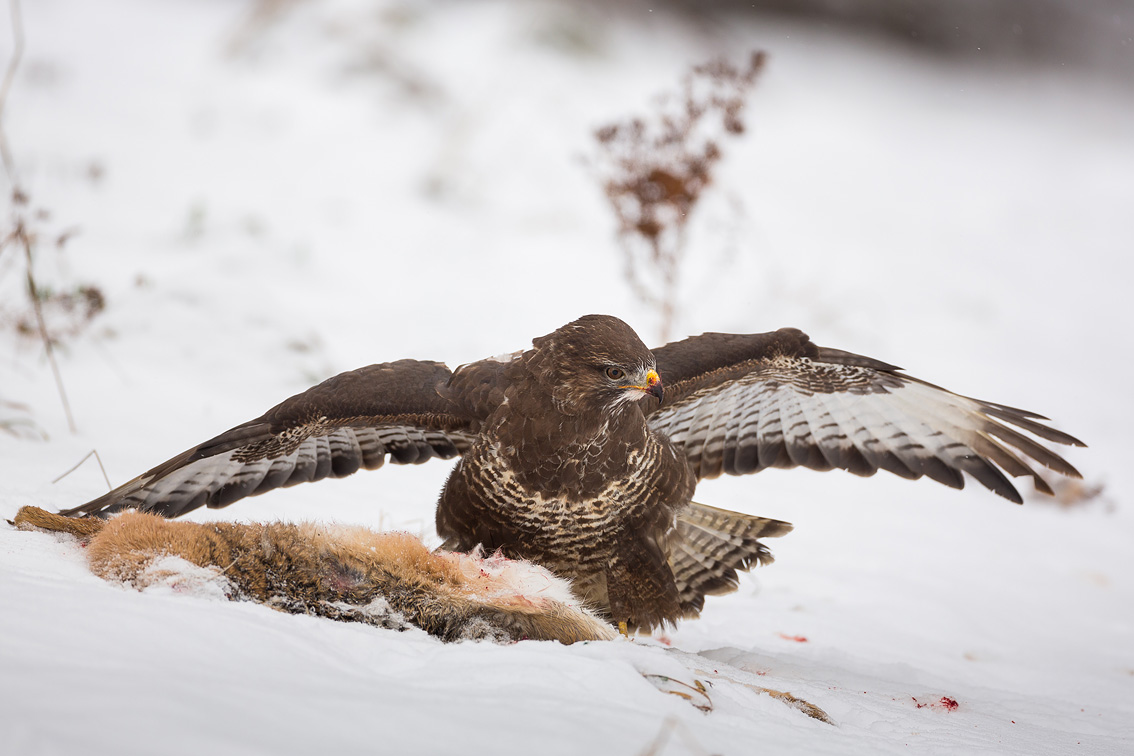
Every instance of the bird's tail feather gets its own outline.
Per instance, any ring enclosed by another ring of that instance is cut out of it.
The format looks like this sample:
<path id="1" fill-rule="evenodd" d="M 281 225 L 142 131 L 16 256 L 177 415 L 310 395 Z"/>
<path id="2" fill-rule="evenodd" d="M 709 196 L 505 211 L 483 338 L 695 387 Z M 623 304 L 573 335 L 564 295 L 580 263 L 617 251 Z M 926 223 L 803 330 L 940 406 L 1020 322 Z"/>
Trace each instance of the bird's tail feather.
<path id="1" fill-rule="evenodd" d="M 774 559 L 769 549 L 757 539 L 782 536 L 792 530 L 792 524 L 783 521 L 743 514 L 693 502 L 678 515 L 676 527 L 669 539 L 669 561 L 678 587 L 682 608 L 686 617 L 695 617 L 701 612 L 705 595 L 721 595 L 735 591 L 738 586 L 737 570 L 747 571 L 757 564 L 770 564 Z"/>

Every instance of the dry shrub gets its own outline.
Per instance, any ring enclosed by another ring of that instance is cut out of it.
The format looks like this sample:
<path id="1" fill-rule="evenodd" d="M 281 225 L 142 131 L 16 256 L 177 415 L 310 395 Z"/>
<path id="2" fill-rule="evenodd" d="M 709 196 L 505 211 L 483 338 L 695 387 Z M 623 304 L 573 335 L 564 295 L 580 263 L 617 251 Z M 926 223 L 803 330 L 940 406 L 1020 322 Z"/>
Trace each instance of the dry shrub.
<path id="1" fill-rule="evenodd" d="M 13 214 L 12 229 L 0 241 L 0 262 L 4 262 L 3 255 L 10 250 L 15 251 L 24 267 L 24 289 L 26 300 L 14 299 L 14 304 L 0 306 L 0 326 L 11 325 L 21 335 L 41 340 L 49 363 L 51 367 L 70 428 L 75 433 L 76 428 L 54 352 L 55 347 L 61 338 L 78 334 L 99 313 L 105 308 L 105 299 L 98 287 L 82 285 L 58 293 L 37 284 L 35 273 L 36 250 L 41 235 L 29 227 L 30 219 L 45 220 L 50 216 L 44 212 L 29 214 L 26 208 L 27 197 L 17 188 L 12 193 Z M 46 313 L 58 311 L 68 316 L 65 326 L 48 328 Z M 61 250 L 72 232 L 66 232 L 55 237 L 56 247 Z"/>
<path id="2" fill-rule="evenodd" d="M 25 46 L 20 0 L 9 0 L 11 22 L 12 50 L 0 86 L 0 162 L 11 185 L 11 227 L 0 239 L 0 263 L 5 263 L 4 254 L 11 250 L 22 259 L 24 266 L 24 289 L 27 295 L 27 310 L 11 314 L 0 308 L 0 324 L 9 319 L 21 334 L 39 337 L 42 341 L 71 430 L 75 433 L 76 427 L 65 392 L 61 374 L 54 355 L 54 346 L 59 335 L 75 335 L 105 307 L 105 300 L 100 290 L 92 286 L 77 286 L 73 290 L 56 293 L 41 288 L 37 283 L 35 273 L 35 251 L 44 234 L 37 229 L 50 220 L 50 213 L 44 209 L 32 210 L 27 194 L 21 189 L 13 155 L 4 126 L 7 98 L 20 67 Z M 72 316 L 69 327 L 55 336 L 48 330 L 44 309 L 60 309 Z M 71 229 L 55 235 L 54 244 L 60 251 L 75 231 Z M 19 421 L 0 418 L 0 428 L 13 433 L 13 427 L 20 427 Z M 92 172 L 92 177 L 102 176 L 100 167 L 97 173 Z"/>
<path id="3" fill-rule="evenodd" d="M 0 240 L 0 255 L 9 252 L 15 255 L 24 268 L 21 285 L 23 297 L 6 297 L 0 308 L 0 327 L 10 327 L 22 336 L 50 341 L 54 345 L 79 334 L 105 309 L 106 303 L 102 290 L 95 285 L 79 283 L 56 287 L 39 282 L 35 270 L 40 250 L 46 246 L 60 254 L 75 233 L 75 229 L 49 233 L 46 229 L 51 217 L 44 209 L 31 209 L 26 195 L 16 188 L 12 196 L 11 230 Z"/>
<path id="4" fill-rule="evenodd" d="M 722 138 L 745 133 L 744 111 L 748 94 L 765 62 L 764 52 L 753 52 L 743 67 L 721 58 L 692 68 L 683 78 L 679 92 L 658 98 L 656 111 L 647 118 L 637 117 L 599 127 L 594 134 L 599 146 L 598 165 L 605 194 L 618 220 L 625 276 L 638 298 L 659 311 L 663 341 L 670 337 L 678 309 L 678 289 L 681 265 L 686 252 L 686 228 L 692 213 L 707 188 L 713 183 L 713 170 L 723 155 L 720 145 Z"/>
<path id="5" fill-rule="evenodd" d="M 56 291 L 42 287 L 33 293 L 40 303 L 46 319 L 50 324 L 48 328 L 48 336 L 56 345 L 63 339 L 73 337 L 81 333 L 92 320 L 105 309 L 105 297 L 98 287 L 91 285 L 79 285 L 70 290 Z M 13 315 L 14 328 L 20 335 L 35 339 L 40 337 L 34 314 L 30 306 Z"/>

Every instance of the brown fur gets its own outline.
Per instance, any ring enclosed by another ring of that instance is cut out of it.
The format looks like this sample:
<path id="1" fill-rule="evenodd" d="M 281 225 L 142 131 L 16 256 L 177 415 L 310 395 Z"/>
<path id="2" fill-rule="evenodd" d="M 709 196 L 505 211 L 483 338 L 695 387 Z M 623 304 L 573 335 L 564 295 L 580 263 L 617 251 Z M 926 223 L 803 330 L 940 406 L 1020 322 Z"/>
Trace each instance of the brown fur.
<path id="1" fill-rule="evenodd" d="M 92 572 L 104 579 L 128 583 L 140 589 L 166 578 L 172 573 L 152 570 L 155 561 L 168 556 L 179 557 L 199 567 L 219 569 L 236 591 L 233 597 L 254 600 L 288 612 L 310 614 L 389 627 L 404 627 L 406 621 L 446 641 L 467 638 L 559 640 L 564 643 L 611 638 L 611 628 L 588 613 L 553 599 L 518 594 L 483 570 L 470 569 L 468 556 L 432 553 L 416 538 L 406 533 L 378 533 L 359 527 L 280 523 L 258 524 L 213 523 L 205 524 L 167 520 L 152 514 L 129 512 L 110 520 L 68 518 L 34 507 L 22 507 L 13 523 L 18 527 L 68 533 L 89 540 L 87 553 Z"/>

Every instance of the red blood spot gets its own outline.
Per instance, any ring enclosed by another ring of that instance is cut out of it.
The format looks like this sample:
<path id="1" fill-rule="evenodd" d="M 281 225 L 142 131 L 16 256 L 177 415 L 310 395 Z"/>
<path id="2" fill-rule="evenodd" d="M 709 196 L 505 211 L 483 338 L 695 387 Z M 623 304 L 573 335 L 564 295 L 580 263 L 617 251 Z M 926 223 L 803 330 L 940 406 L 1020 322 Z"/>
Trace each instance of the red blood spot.
<path id="1" fill-rule="evenodd" d="M 778 633 L 779 637 L 788 640 L 800 643 L 804 643 L 808 642 L 808 638 L 806 636 L 798 635 L 788 635 L 784 633 Z"/>
<path id="2" fill-rule="evenodd" d="M 912 696 L 911 698 L 919 709 L 927 707 L 941 709 L 948 711 L 953 711 L 957 709 L 959 705 L 955 699 L 947 696 L 942 696 L 939 700 L 931 703 L 922 703 Z"/>

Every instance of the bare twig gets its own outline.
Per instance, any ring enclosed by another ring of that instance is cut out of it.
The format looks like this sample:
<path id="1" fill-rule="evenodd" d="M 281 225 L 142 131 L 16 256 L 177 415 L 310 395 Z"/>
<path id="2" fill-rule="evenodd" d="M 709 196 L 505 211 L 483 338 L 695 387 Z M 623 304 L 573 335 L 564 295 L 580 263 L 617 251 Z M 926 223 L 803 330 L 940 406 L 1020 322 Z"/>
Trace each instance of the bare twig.
<path id="1" fill-rule="evenodd" d="M 665 675 L 644 673 L 642 675 L 659 689 L 668 694 L 674 695 L 690 702 L 692 706 L 703 712 L 711 712 L 713 708 L 712 701 L 704 684 L 699 680 L 694 680 L 694 685 Z"/>
<path id="2" fill-rule="evenodd" d="M 53 343 L 48 333 L 42 309 L 40 294 L 35 280 L 32 249 L 34 234 L 29 232 L 25 219 L 25 208 L 29 200 L 17 183 L 15 166 L 4 126 L 7 99 L 24 54 L 25 41 L 20 0 L 9 0 L 12 28 L 13 50 L 0 86 L 0 157 L 12 186 L 11 200 L 14 208 L 14 229 L 0 243 L 0 251 L 11 242 L 23 248 L 26 270 L 27 292 L 33 308 L 37 329 L 45 348 L 71 432 L 76 433 L 77 429 L 64 387 L 61 374 L 55 356 Z"/>
<path id="3" fill-rule="evenodd" d="M 3 126 L 3 118 L 8 94 L 13 83 L 24 53 L 24 38 L 20 0 L 9 0 L 12 27 L 13 43 L 13 50 L 3 80 L 0 84 L 0 159 L 3 163 L 6 173 L 14 188 L 14 194 L 19 194 L 16 184 L 15 166 L 8 143 L 6 132 Z"/>
<path id="4" fill-rule="evenodd" d="M 758 693 L 764 693 L 775 699 L 780 701 L 812 718 L 833 726 L 836 724 L 826 712 L 813 704 L 790 693 L 745 683 L 741 683 L 746 687 Z"/>
<path id="5" fill-rule="evenodd" d="M 28 293 L 35 314 L 38 331 L 43 342 L 48 360 L 52 369 L 57 387 L 71 432 L 76 433 L 77 429 L 66 394 L 61 374 L 55 357 L 53 343 L 48 333 L 42 311 L 42 307 L 33 271 L 32 243 L 22 218 L 20 218 L 10 238 L 14 239 L 24 249 Z"/>
<path id="6" fill-rule="evenodd" d="M 93 456 L 96 460 L 104 477 L 106 483 L 109 491 L 113 488 L 101 459 L 96 449 L 92 449 L 89 453 L 84 456 L 80 461 L 52 481 L 53 484 L 58 482 L 76 470 L 88 459 Z"/>
<path id="7" fill-rule="evenodd" d="M 646 118 L 633 118 L 601 127 L 595 132 L 603 190 L 619 223 L 619 241 L 624 255 L 624 274 L 633 292 L 642 302 L 660 312 L 662 341 L 669 339 L 678 315 L 678 296 L 682 263 L 687 247 L 686 230 L 691 215 L 714 178 L 714 168 L 723 156 L 719 143 L 723 136 L 743 134 L 746 97 L 764 64 L 764 54 L 755 51 L 742 67 L 721 59 L 694 67 L 682 82 L 680 93 L 660 100 L 656 111 Z"/>

